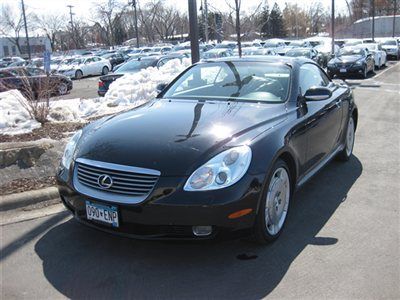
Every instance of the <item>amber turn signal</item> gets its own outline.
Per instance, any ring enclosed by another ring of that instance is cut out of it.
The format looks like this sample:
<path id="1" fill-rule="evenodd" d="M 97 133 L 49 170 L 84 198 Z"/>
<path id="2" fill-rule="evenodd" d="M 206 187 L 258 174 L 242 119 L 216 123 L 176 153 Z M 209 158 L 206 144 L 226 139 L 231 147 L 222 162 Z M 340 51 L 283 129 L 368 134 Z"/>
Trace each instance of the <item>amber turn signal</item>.
<path id="1" fill-rule="evenodd" d="M 241 217 L 246 215 L 252 212 L 253 209 L 249 208 L 241 210 L 240 210 L 229 215 L 228 217 L 229 219 L 233 219 Z"/>

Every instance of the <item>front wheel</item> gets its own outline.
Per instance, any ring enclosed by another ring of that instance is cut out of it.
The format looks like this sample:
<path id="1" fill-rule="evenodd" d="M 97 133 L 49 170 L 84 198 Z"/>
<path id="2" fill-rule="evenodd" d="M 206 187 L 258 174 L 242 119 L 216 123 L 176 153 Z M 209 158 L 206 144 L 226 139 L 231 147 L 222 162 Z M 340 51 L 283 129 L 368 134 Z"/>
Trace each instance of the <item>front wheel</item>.
<path id="1" fill-rule="evenodd" d="M 269 243 L 277 239 L 281 233 L 286 220 L 292 195 L 291 188 L 291 181 L 289 169 L 287 165 L 284 161 L 279 159 L 275 163 L 265 185 L 259 211 L 254 229 L 254 237 L 257 242 L 263 244 Z"/>
<path id="2" fill-rule="evenodd" d="M 104 66 L 102 70 L 102 75 L 104 75 L 108 74 L 109 70 L 110 69 L 106 66 Z"/>
<path id="3" fill-rule="evenodd" d="M 81 79 L 83 76 L 83 72 L 81 70 L 77 70 L 75 74 L 75 78 L 77 79 Z"/>
<path id="4" fill-rule="evenodd" d="M 364 66 L 362 76 L 363 79 L 366 79 L 368 75 L 368 71 L 367 66 Z"/>
<path id="5" fill-rule="evenodd" d="M 68 90 L 68 87 L 66 83 L 63 82 L 59 84 L 58 89 L 58 93 L 59 95 L 63 95 L 67 94 Z"/>
<path id="6" fill-rule="evenodd" d="M 350 158 L 352 154 L 354 145 L 355 137 L 355 125 L 353 116 L 350 116 L 348 123 L 346 134 L 345 141 L 344 149 L 338 154 L 337 158 L 342 161 L 348 161 Z"/>

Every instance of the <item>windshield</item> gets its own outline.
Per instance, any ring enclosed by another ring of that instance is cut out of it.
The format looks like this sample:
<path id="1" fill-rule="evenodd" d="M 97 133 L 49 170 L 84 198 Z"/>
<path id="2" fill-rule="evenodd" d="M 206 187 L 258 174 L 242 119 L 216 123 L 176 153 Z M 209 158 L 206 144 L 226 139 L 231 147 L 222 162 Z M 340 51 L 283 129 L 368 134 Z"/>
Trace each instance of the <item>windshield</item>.
<path id="1" fill-rule="evenodd" d="M 394 40 L 386 40 L 385 42 L 384 40 L 382 44 L 385 45 L 391 45 L 396 46 L 396 41 Z"/>
<path id="2" fill-rule="evenodd" d="M 363 46 L 369 50 L 371 51 L 376 50 L 377 50 L 378 47 L 377 44 L 364 44 Z"/>
<path id="3" fill-rule="evenodd" d="M 278 47 L 278 43 L 276 42 L 266 42 L 264 45 L 264 47 Z"/>
<path id="4" fill-rule="evenodd" d="M 305 57 L 309 58 L 310 56 L 310 51 L 308 50 L 291 50 L 286 53 L 286 56 L 293 57 Z"/>
<path id="5" fill-rule="evenodd" d="M 77 65 L 82 64 L 84 63 L 85 59 L 78 58 L 73 60 L 68 64 L 73 64 Z"/>
<path id="6" fill-rule="evenodd" d="M 303 46 L 304 43 L 300 41 L 293 41 L 291 42 L 290 42 L 289 46 L 299 47 Z"/>
<path id="7" fill-rule="evenodd" d="M 186 45 L 187 46 L 175 46 L 173 49 L 173 51 L 178 51 L 183 50 L 190 49 L 190 46 Z"/>
<path id="8" fill-rule="evenodd" d="M 121 66 L 115 73 L 121 73 L 134 71 L 144 69 L 151 66 L 154 62 L 154 60 L 152 59 L 148 59 L 144 60 L 133 60 L 126 63 Z"/>
<path id="9" fill-rule="evenodd" d="M 362 56 L 364 54 L 364 50 L 363 49 L 351 48 L 342 48 L 339 52 L 339 56 L 346 56 L 357 55 Z"/>
<path id="10" fill-rule="evenodd" d="M 217 99 L 229 101 L 253 101 L 277 103 L 284 102 L 288 96 L 290 77 L 290 68 L 285 65 L 262 62 L 216 62 L 196 65 L 184 73 L 165 93 L 163 97 L 173 99 Z"/>

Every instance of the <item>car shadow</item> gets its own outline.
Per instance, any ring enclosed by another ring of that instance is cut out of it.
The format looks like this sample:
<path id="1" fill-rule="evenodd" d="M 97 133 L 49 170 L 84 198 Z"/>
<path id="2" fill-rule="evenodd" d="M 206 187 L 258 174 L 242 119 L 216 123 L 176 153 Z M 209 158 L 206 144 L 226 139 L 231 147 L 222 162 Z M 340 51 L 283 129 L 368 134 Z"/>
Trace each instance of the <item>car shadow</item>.
<path id="1" fill-rule="evenodd" d="M 222 298 L 260 298 L 269 294 L 280 282 L 297 256 L 309 245 L 328 247 L 339 242 L 334 236 L 328 237 L 318 236 L 321 230 L 346 198 L 348 192 L 362 173 L 362 163 L 353 155 L 348 163 L 332 162 L 300 190 L 296 193 L 285 230 L 276 242 L 267 246 L 261 246 L 246 240 L 238 240 L 200 243 L 192 242 L 167 242 L 141 241 L 113 236 L 81 225 L 72 219 L 56 226 L 43 235 L 35 245 L 35 251 L 43 262 L 44 277 L 61 293 L 68 298 L 122 298 L 161 298 L 165 299 Z"/>

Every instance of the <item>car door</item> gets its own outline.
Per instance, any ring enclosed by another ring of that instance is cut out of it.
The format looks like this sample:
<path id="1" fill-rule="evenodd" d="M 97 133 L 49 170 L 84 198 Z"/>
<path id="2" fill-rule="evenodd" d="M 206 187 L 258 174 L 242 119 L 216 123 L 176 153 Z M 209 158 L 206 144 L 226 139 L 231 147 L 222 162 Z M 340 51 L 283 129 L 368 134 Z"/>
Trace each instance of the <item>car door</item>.
<path id="1" fill-rule="evenodd" d="M 331 154 L 339 144 L 339 137 L 342 125 L 342 103 L 343 97 L 337 89 L 335 84 L 333 84 L 319 67 L 311 63 L 306 63 L 300 67 L 299 83 L 301 98 L 310 87 L 321 86 L 330 88 L 332 92 L 332 96 L 328 100 L 312 101 L 307 101 L 306 105 L 307 109 L 306 120 L 305 119 L 307 144 L 305 170 L 309 170 L 316 166 Z"/>

